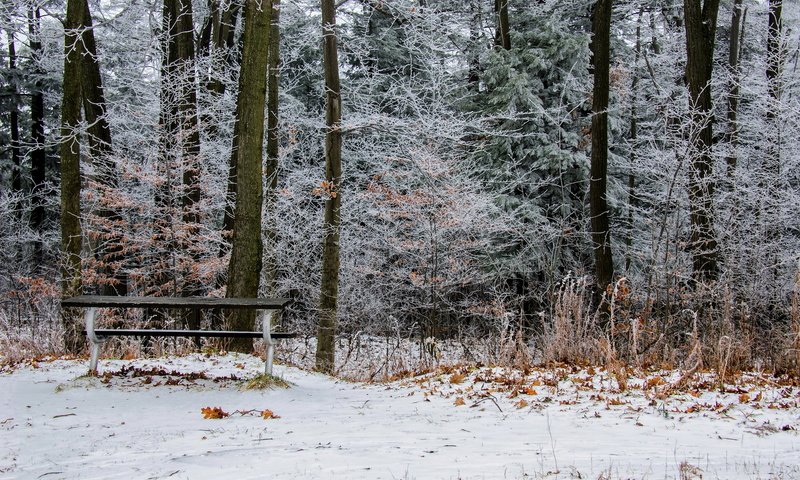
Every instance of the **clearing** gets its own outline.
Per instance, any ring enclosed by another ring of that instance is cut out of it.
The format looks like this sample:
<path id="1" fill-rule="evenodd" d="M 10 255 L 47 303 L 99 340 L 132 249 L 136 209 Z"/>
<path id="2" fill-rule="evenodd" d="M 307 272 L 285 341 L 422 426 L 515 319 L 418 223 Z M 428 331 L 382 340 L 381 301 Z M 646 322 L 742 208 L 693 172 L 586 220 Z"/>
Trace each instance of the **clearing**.
<path id="1" fill-rule="evenodd" d="M 759 375 L 739 375 L 721 389 L 700 372 L 681 388 L 669 388 L 679 377 L 677 372 L 643 372 L 626 374 L 627 387 L 621 391 L 616 376 L 602 369 L 560 366 L 522 371 L 502 368 L 450 367 L 382 384 L 352 383 L 278 364 L 275 373 L 292 384 L 289 389 L 242 390 L 245 380 L 263 371 L 263 361 L 251 355 L 193 355 L 152 359 L 101 361 L 101 372 L 112 372 L 98 378 L 85 377 L 86 360 L 40 359 L 0 371 L 0 479 L 142 479 L 367 478 L 371 479 L 578 478 L 587 479 L 800 478 L 800 388 L 795 381 Z M 230 416 L 207 420 L 201 409 L 212 417 L 216 406 Z"/>

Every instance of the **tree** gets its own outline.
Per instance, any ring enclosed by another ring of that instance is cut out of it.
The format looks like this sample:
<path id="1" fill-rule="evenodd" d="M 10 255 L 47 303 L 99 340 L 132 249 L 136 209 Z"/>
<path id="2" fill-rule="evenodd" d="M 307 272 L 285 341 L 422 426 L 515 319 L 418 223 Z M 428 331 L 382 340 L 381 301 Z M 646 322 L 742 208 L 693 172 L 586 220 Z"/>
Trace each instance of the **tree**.
<path id="1" fill-rule="evenodd" d="M 43 234 L 45 219 L 45 202 L 44 195 L 46 179 L 46 167 L 44 94 L 41 80 L 36 80 L 32 93 L 30 106 L 31 116 L 31 140 L 33 147 L 30 154 L 31 160 L 31 187 L 32 207 L 30 217 L 30 225 L 33 231 L 39 235 Z M 40 37 L 41 23 L 41 16 L 39 7 L 31 7 L 28 13 L 28 19 L 31 54 L 35 73 L 40 75 L 43 73 L 40 65 L 42 48 Z M 37 238 L 34 242 L 33 261 L 38 265 L 44 265 L 43 248 L 41 240 Z M 76 18 L 80 18 L 83 12 L 78 12 Z"/>
<path id="2" fill-rule="evenodd" d="M 495 45 L 499 48 L 506 50 L 511 50 L 511 39 L 509 27 L 509 12 L 508 6 L 509 0 L 494 0 L 495 7 L 496 23 Z"/>
<path id="3" fill-rule="evenodd" d="M 691 234 L 690 247 L 693 259 L 693 279 L 700 281 L 715 281 L 718 275 L 717 252 L 718 248 L 713 219 L 713 185 L 712 180 L 713 160 L 711 154 L 713 144 L 712 119 L 713 112 L 711 86 L 714 47 L 719 0 L 684 0 L 684 19 L 686 34 L 686 45 L 687 59 L 685 71 L 689 90 L 689 98 L 692 115 L 692 127 L 690 132 L 689 193 Z"/>
<path id="4" fill-rule="evenodd" d="M 279 137 L 279 78 L 280 50 L 280 0 L 271 0 L 271 26 L 269 41 L 268 89 L 267 120 L 267 149 L 266 176 L 267 180 L 266 205 L 267 226 L 266 231 L 266 267 L 267 291 L 270 296 L 277 296 L 277 279 L 278 271 L 277 258 L 275 250 L 277 245 L 277 232 L 275 220 L 277 205 L 276 195 L 278 175 Z"/>
<path id="5" fill-rule="evenodd" d="M 613 261 L 611 247 L 609 223 L 609 209 L 606 197 L 607 188 L 608 152 L 608 118 L 610 47 L 611 0 L 597 0 L 593 14 L 592 63 L 594 72 L 592 118 L 591 177 L 589 187 L 590 209 L 596 280 L 599 292 L 604 292 L 613 279 Z"/>
<path id="6" fill-rule="evenodd" d="M 262 259 L 261 223 L 263 192 L 262 183 L 262 163 L 264 128 L 264 115 L 268 64 L 271 9 L 268 4 L 255 0 L 246 0 L 244 11 L 244 25 L 242 58 L 236 116 L 239 127 L 236 154 L 236 193 L 232 248 L 228 272 L 227 297 L 257 298 L 258 294 Z M 235 311 L 228 317 L 229 328 L 236 330 L 253 330 L 255 321 L 253 312 L 243 312 Z M 248 352 L 252 350 L 252 339 L 234 339 L 230 348 L 234 351 Z"/>
<path id="7" fill-rule="evenodd" d="M 742 0 L 734 0 L 731 19 L 731 28 L 729 40 L 729 53 L 728 66 L 731 77 L 729 81 L 727 104 L 727 118 L 728 124 L 725 139 L 730 151 L 726 158 L 728 172 L 728 176 L 732 177 L 735 171 L 737 163 L 737 156 L 736 151 L 739 134 L 738 116 L 741 76 L 740 57 L 741 43 L 744 27 L 743 21 L 744 11 Z"/>
<path id="8" fill-rule="evenodd" d="M 81 81 L 81 58 L 80 39 L 82 28 L 83 9 L 80 0 L 69 0 L 67 4 L 67 12 L 65 23 L 63 90 L 61 113 L 61 227 L 62 259 L 61 275 L 62 283 L 62 298 L 81 294 L 81 246 L 82 242 L 80 197 L 81 193 L 80 152 L 80 137 Z M 75 316 L 75 312 L 65 310 L 62 315 L 65 331 L 65 349 L 69 352 L 77 352 L 82 344 L 82 337 Z"/>
<path id="9" fill-rule="evenodd" d="M 335 347 L 334 340 L 337 318 L 338 284 L 340 260 L 339 255 L 339 247 L 341 215 L 341 197 L 340 193 L 342 140 L 341 123 L 341 100 L 336 33 L 335 0 L 321 0 L 323 43 L 323 57 L 325 77 L 326 95 L 325 187 L 327 198 L 324 209 L 322 270 L 316 358 L 316 369 L 328 373 L 333 372 L 335 356 Z"/>

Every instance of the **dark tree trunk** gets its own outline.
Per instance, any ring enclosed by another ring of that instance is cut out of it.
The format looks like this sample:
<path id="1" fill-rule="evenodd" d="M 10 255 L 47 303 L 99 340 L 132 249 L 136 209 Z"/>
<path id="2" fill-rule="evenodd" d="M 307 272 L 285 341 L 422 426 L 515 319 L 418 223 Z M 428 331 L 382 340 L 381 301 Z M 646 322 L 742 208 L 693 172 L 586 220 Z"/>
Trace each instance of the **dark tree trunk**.
<path id="1" fill-rule="evenodd" d="M 609 210 L 607 202 L 608 123 L 610 45 L 611 0 L 598 0 L 595 5 L 593 16 L 592 60 L 594 73 L 593 97 L 591 170 L 590 192 L 590 205 L 592 236 L 594 246 L 595 272 L 598 291 L 603 293 L 611 283 L 614 274 L 609 227 Z"/>
<path id="2" fill-rule="evenodd" d="M 638 140 L 638 113 L 637 108 L 638 96 L 639 72 L 638 67 L 641 56 L 641 26 L 643 11 L 640 9 L 637 20 L 636 37 L 634 48 L 635 53 L 632 73 L 631 90 L 630 122 L 629 130 L 630 152 L 630 162 L 631 166 L 628 176 L 628 205 L 627 224 L 628 232 L 626 240 L 625 267 L 626 274 L 630 273 L 634 230 L 633 225 L 633 213 L 635 205 L 635 192 L 636 178 L 634 174 L 634 167 L 637 162 Z"/>
<path id="3" fill-rule="evenodd" d="M 743 13 L 742 0 L 735 0 L 732 8 L 731 29 L 729 43 L 729 54 L 728 65 L 730 77 L 728 90 L 727 107 L 727 129 L 724 140 L 730 150 L 726 158 L 727 168 L 727 174 L 729 178 L 733 177 L 737 164 L 737 152 L 739 127 L 737 118 L 741 77 L 740 60 L 740 38 L 743 34 Z"/>
<path id="4" fill-rule="evenodd" d="M 499 48 L 506 50 L 510 50 L 511 46 L 509 24 L 509 19 L 508 6 L 509 0 L 495 0 L 494 5 L 496 20 L 495 45 Z"/>
<path id="5" fill-rule="evenodd" d="M 239 92 L 237 100 L 237 116 L 239 123 L 239 140 L 236 155 L 237 184 L 232 249 L 228 272 L 227 297 L 257 298 L 262 261 L 261 220 L 263 194 L 262 187 L 262 162 L 264 127 L 264 115 L 268 62 L 271 9 L 267 3 L 256 0 L 246 0 L 245 10 L 242 65 L 239 82 Z M 229 316 L 229 328 L 236 330 L 254 330 L 254 312 L 236 311 Z M 230 346 L 233 351 L 248 352 L 252 350 L 252 339 L 235 339 Z"/>
<path id="6" fill-rule="evenodd" d="M 40 12 L 37 7 L 29 11 L 29 24 L 30 46 L 35 75 L 37 76 L 31 95 L 31 140 L 33 147 L 30 153 L 31 163 L 31 197 L 32 205 L 29 223 L 33 231 L 38 234 L 43 234 L 45 218 L 44 192 L 46 179 L 46 160 L 44 126 L 44 99 L 40 77 L 43 73 L 39 63 L 41 56 L 42 45 L 40 39 Z M 33 259 L 38 268 L 44 265 L 44 255 L 42 242 L 37 238 L 33 243 Z"/>
<path id="7" fill-rule="evenodd" d="M 80 81 L 81 72 L 80 29 L 83 9 L 79 0 L 68 0 L 65 24 L 65 53 L 63 79 L 63 94 L 61 112 L 61 147 L 60 152 L 61 186 L 61 248 L 62 252 L 61 267 L 62 298 L 81 294 L 81 251 L 82 237 L 80 221 L 80 195 L 81 191 L 80 164 L 80 146 L 79 135 L 81 100 Z M 65 330 L 64 343 L 67 352 L 78 353 L 83 343 L 76 312 L 65 308 L 62 312 L 62 320 Z"/>
<path id="8" fill-rule="evenodd" d="M 275 219 L 276 209 L 276 196 L 278 175 L 279 149 L 279 76 L 280 54 L 280 0 L 271 0 L 272 10 L 269 53 L 268 88 L 267 121 L 267 158 L 265 175 L 267 179 L 266 204 L 266 216 L 267 220 L 266 237 L 267 241 L 265 260 L 267 287 L 268 296 L 277 296 L 277 279 L 278 269 L 275 251 L 277 243 L 277 232 Z"/>
<path id="9" fill-rule="evenodd" d="M 693 278 L 698 281 L 712 281 L 718 278 L 717 252 L 718 248 L 713 220 L 713 187 L 712 178 L 713 160 L 711 155 L 713 139 L 712 132 L 712 114 L 711 80 L 713 64 L 713 55 L 719 0 L 684 0 L 684 20 L 686 32 L 687 61 L 686 66 L 686 79 L 688 83 L 693 124 L 690 135 L 689 193 L 691 233 L 691 248 L 693 260 Z"/>
<path id="10" fill-rule="evenodd" d="M 778 122 L 782 85 L 782 74 L 785 54 L 785 50 L 782 35 L 782 0 L 769 0 L 767 51 L 767 67 L 766 72 L 769 96 L 769 105 L 767 109 L 768 138 L 767 155 L 765 173 L 772 177 L 768 183 L 775 185 L 780 174 L 781 158 L 781 130 Z"/>
<path id="11" fill-rule="evenodd" d="M 12 33 L 8 31 L 8 49 L 9 59 L 8 64 L 11 75 L 11 108 L 9 114 L 9 122 L 11 141 L 10 147 L 11 151 L 12 168 L 11 173 L 11 190 L 16 202 L 22 191 L 21 156 L 19 122 L 19 99 L 15 73 L 16 69 L 16 59 L 15 40 Z M 22 219 L 20 204 L 16 203 L 13 207 L 15 211 L 16 218 Z"/>
<path id="12" fill-rule="evenodd" d="M 106 116 L 106 105 L 93 31 L 93 24 L 88 2 L 84 0 L 79 0 L 81 5 L 81 42 L 79 43 L 81 55 L 81 91 L 84 114 L 87 122 L 87 131 L 89 155 L 97 173 L 96 179 L 102 191 L 101 207 L 97 214 L 115 224 L 121 219 L 110 205 L 118 183 L 116 168 L 112 159 L 113 147 L 111 131 Z M 124 272 L 125 257 L 122 252 L 123 248 L 121 232 L 111 231 L 105 246 L 98 249 L 95 253 L 106 266 L 106 274 L 114 280 L 113 284 L 102 285 L 102 293 L 106 295 L 127 295 L 127 278 Z"/>
<path id="13" fill-rule="evenodd" d="M 319 318 L 316 357 L 316 369 L 328 373 L 333 371 L 335 359 L 335 334 L 337 319 L 339 256 L 341 192 L 339 188 L 341 184 L 341 152 L 342 146 L 341 123 L 341 102 L 336 31 L 335 0 L 321 0 L 323 43 L 323 57 L 326 91 L 326 124 L 327 130 L 325 142 L 326 188 L 327 199 L 325 205 L 323 228 L 324 233 Z"/>
<path id="14" fill-rule="evenodd" d="M 177 53 L 177 66 L 180 83 L 180 96 L 178 108 L 179 135 L 182 141 L 181 150 L 183 175 L 182 173 L 183 193 L 180 199 L 183 213 L 183 221 L 193 227 L 199 220 L 199 215 L 196 210 L 196 206 L 200 199 L 199 172 L 200 137 L 199 124 L 197 112 L 197 100 L 195 66 L 194 29 L 192 5 L 191 0 L 179 0 L 179 8 L 178 27 L 176 43 Z M 189 288 L 187 294 L 197 294 L 196 286 Z"/>

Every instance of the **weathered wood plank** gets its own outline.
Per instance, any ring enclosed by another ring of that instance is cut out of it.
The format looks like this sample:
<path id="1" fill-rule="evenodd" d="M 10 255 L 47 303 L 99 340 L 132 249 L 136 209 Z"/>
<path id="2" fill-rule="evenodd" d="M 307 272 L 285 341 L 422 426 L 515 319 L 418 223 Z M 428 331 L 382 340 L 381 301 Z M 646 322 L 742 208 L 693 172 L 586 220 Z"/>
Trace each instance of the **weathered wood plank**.
<path id="1" fill-rule="evenodd" d="M 95 329 L 94 332 L 98 337 L 117 336 L 138 336 L 142 337 L 146 336 L 161 337 L 198 337 L 239 338 L 263 338 L 263 332 L 258 331 L 230 331 L 208 330 L 171 330 L 149 329 Z M 293 338 L 297 334 L 289 332 L 270 332 L 271 338 Z"/>
<path id="2" fill-rule="evenodd" d="M 61 307 L 107 307 L 130 308 L 165 308 L 210 309 L 214 308 L 229 309 L 280 309 L 290 303 L 290 299 L 284 298 L 227 298 L 205 297 L 157 297 L 123 296 L 82 295 L 61 300 Z"/>

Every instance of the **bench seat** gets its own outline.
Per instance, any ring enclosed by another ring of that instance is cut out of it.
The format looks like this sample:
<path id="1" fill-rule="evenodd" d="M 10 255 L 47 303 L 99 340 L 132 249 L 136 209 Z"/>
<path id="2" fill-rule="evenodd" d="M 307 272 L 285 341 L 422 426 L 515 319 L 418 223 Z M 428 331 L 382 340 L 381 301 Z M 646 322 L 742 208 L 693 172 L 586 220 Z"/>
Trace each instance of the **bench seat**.
<path id="1" fill-rule="evenodd" d="M 232 331 L 210 330 L 173 330 L 151 329 L 95 329 L 94 332 L 98 337 L 119 336 L 144 336 L 167 337 L 204 337 L 227 338 L 263 338 L 263 332 L 251 331 Z M 294 338 L 297 334 L 289 332 L 270 332 L 270 337 L 275 338 Z M 82 332 L 86 335 L 86 330 Z"/>

